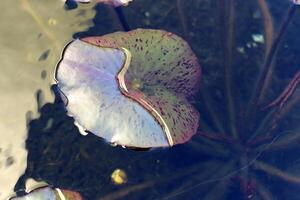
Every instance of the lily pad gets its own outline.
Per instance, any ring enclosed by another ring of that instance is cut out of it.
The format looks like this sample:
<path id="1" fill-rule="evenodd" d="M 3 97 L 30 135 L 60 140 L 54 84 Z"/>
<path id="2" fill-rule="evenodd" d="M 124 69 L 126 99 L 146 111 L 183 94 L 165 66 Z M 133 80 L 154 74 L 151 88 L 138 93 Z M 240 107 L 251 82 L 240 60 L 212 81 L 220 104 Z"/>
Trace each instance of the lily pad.
<path id="1" fill-rule="evenodd" d="M 79 193 L 67 190 L 63 190 L 59 189 L 58 188 L 54 189 L 50 187 L 40 187 L 42 188 L 38 188 L 32 191 L 26 195 L 19 197 L 14 197 L 9 200 L 13 200 L 55 200 L 83 200 L 83 199 Z"/>
<path id="2" fill-rule="evenodd" d="M 199 114 L 188 102 L 187 98 L 195 94 L 199 86 L 200 74 L 200 67 L 196 57 L 186 42 L 179 37 L 167 31 L 138 29 L 130 32 L 119 32 L 99 37 L 90 37 L 75 41 L 67 46 L 62 60 L 57 68 L 56 78 L 63 97 L 68 98 L 67 111 L 83 128 L 105 139 L 110 142 L 125 146 L 146 148 L 153 147 L 170 146 L 188 141 L 196 133 L 198 126 Z"/>
<path id="3" fill-rule="evenodd" d="M 116 7 L 121 6 L 126 6 L 133 0 L 97 0 L 94 2 L 98 3 L 102 3 Z M 89 3 L 92 1 L 90 0 L 71 0 L 73 1 L 81 3 Z"/>

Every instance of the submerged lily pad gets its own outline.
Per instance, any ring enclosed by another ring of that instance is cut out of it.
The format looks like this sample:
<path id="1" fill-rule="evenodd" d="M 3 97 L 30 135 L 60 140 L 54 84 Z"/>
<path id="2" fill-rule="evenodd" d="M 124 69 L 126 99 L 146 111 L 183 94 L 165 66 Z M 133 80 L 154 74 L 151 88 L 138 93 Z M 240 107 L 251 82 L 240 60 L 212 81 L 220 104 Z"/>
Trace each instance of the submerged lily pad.
<path id="1" fill-rule="evenodd" d="M 137 29 L 129 32 L 119 32 L 99 37 L 92 37 L 76 40 L 66 47 L 63 58 L 57 68 L 56 79 L 63 95 L 68 99 L 67 109 L 69 114 L 74 117 L 78 124 L 87 130 L 113 143 L 125 146 L 138 147 L 142 148 L 168 146 L 185 142 L 191 138 L 197 131 L 199 114 L 188 102 L 187 98 L 195 93 L 199 87 L 200 69 L 196 57 L 186 42 L 179 37 L 166 31 Z"/>

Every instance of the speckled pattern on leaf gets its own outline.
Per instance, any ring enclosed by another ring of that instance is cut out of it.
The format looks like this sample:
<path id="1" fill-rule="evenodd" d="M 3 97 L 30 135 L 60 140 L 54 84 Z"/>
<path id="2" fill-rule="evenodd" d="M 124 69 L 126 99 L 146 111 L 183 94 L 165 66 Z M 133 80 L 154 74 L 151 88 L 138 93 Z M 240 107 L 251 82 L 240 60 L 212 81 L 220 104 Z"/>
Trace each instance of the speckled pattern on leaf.
<path id="1" fill-rule="evenodd" d="M 141 91 L 129 89 L 129 97 L 138 101 L 144 100 L 160 114 L 169 129 L 172 139 L 173 144 L 178 144 L 186 142 L 196 133 L 198 127 L 199 115 L 198 111 L 182 96 L 178 95 L 174 95 L 174 93 L 162 88 L 158 87 L 145 88 Z M 163 124 L 160 125 L 163 126 Z"/>
<path id="2" fill-rule="evenodd" d="M 129 90 L 125 95 L 139 102 L 144 106 L 143 100 L 154 108 L 162 117 L 169 129 L 172 140 L 171 144 L 176 144 L 185 142 L 191 138 L 197 131 L 199 118 L 198 112 L 188 102 L 186 98 L 194 94 L 198 91 L 201 71 L 196 57 L 187 43 L 182 39 L 174 34 L 160 30 L 139 29 L 128 32 L 118 32 L 100 37 L 94 37 L 84 38 L 81 40 L 100 47 L 126 48 L 132 55 L 132 59 L 129 68 L 125 75 L 126 86 Z"/>
<path id="3" fill-rule="evenodd" d="M 83 38 L 82 40 L 95 45 L 105 47 L 112 47 L 116 48 L 123 47 L 129 50 L 133 56 L 129 69 L 126 75 L 128 81 L 136 79 L 149 86 L 156 86 L 158 85 L 174 92 L 189 96 L 197 92 L 200 85 L 201 70 L 197 58 L 187 43 L 183 39 L 172 33 L 161 30 L 143 29 L 138 29 L 128 32 L 118 32 L 98 37 L 93 37 Z"/>

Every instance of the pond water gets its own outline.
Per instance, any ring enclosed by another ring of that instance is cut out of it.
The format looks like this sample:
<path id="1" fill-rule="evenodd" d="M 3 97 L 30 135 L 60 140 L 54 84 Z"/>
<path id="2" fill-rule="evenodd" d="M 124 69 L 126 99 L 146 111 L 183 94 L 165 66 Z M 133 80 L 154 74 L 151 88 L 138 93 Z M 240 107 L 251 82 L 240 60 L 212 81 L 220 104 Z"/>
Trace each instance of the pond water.
<path id="1" fill-rule="evenodd" d="M 32 179 L 46 183 L 53 187 L 79 192 L 86 200 L 115 199 L 289 199 L 299 199 L 300 181 L 300 56 L 300 6 L 295 5 L 289 0 L 185 0 L 135 0 L 126 7 L 116 9 L 102 4 L 73 4 L 66 5 L 60 0 L 2 0 L 0 16 L 0 60 L 1 64 L 0 85 L 0 200 L 5 200 L 15 192 L 20 195 L 24 194 L 27 180 Z M 147 150 L 125 149 L 118 146 L 114 147 L 93 134 L 81 136 L 71 117 L 67 116 L 63 103 L 55 94 L 54 79 L 54 69 L 66 44 L 73 39 L 89 36 L 99 36 L 117 31 L 138 28 L 164 29 L 180 36 L 188 42 L 200 61 L 202 71 L 201 90 L 190 100 L 200 113 L 200 125 L 197 133 L 189 142 L 169 148 L 160 148 Z M 111 177 L 116 171 L 121 173 L 124 180 L 119 184 L 114 183 Z M 38 182 L 26 186 L 31 189 L 37 187 Z M 267 106 L 277 98 L 279 102 Z"/>

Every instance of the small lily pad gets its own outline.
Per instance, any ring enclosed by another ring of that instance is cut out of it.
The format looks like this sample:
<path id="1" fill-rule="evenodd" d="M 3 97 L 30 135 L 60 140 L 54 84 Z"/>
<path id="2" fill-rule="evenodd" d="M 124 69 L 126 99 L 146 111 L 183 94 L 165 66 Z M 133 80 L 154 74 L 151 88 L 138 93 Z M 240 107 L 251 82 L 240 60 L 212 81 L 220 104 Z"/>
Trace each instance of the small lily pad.
<path id="1" fill-rule="evenodd" d="M 50 187 L 42 187 L 34 190 L 23 196 L 19 197 L 14 197 L 9 200 L 64 200 L 83 200 L 82 196 L 79 193 L 67 190 L 63 190 L 59 189 L 58 188 L 54 189 Z"/>

